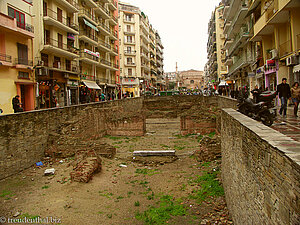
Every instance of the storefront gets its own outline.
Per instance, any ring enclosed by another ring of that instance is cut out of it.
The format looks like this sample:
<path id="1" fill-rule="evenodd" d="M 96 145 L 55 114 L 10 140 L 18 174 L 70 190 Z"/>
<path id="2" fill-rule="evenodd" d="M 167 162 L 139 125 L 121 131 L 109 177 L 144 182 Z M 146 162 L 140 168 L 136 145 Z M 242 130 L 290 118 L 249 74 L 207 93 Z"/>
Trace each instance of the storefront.
<path id="1" fill-rule="evenodd" d="M 293 67 L 294 82 L 296 82 L 300 83 L 300 64 L 296 65 Z"/>
<path id="2" fill-rule="evenodd" d="M 274 60 L 268 60 L 266 61 L 265 70 L 265 88 L 272 91 L 276 90 L 277 85 L 277 81 L 278 77 L 277 78 L 278 68 L 278 63 Z"/>
<path id="3" fill-rule="evenodd" d="M 123 96 L 126 93 L 129 95 L 127 96 L 140 97 L 140 82 L 138 78 L 123 78 L 122 81 L 122 90 Z"/>
<path id="4" fill-rule="evenodd" d="M 29 111 L 34 110 L 35 100 L 34 98 L 35 94 L 35 88 L 34 90 L 35 83 L 31 82 L 15 82 L 17 90 L 17 93 L 20 97 L 20 102 L 22 103 L 22 107 L 24 110 L 25 111 Z"/>
<path id="5" fill-rule="evenodd" d="M 255 80 L 256 78 L 256 86 L 257 84 L 260 89 L 260 87 L 265 88 L 264 72 L 264 66 L 261 67 L 257 68 L 256 71 Z"/>
<path id="6" fill-rule="evenodd" d="M 89 103 L 92 102 L 96 102 L 100 101 L 101 95 L 101 89 L 95 81 L 82 81 L 80 86 L 79 93 L 79 100 L 81 104 Z"/>
<path id="7" fill-rule="evenodd" d="M 67 82 L 67 104 L 70 105 L 75 105 L 79 104 L 79 81 L 77 80 L 73 80 L 69 79 Z"/>

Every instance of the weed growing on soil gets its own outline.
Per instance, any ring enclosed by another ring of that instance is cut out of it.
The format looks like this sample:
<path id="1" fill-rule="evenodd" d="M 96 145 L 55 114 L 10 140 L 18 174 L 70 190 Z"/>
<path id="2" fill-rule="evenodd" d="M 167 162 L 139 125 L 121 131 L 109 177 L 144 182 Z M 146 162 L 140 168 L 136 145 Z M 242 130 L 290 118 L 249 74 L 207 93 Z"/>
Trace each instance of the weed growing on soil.
<path id="1" fill-rule="evenodd" d="M 188 195 L 191 199 L 195 199 L 199 202 L 203 201 L 207 198 L 211 196 L 213 197 L 222 196 L 224 195 L 224 190 L 221 184 L 217 179 L 217 175 L 220 171 L 215 171 L 211 172 L 204 172 L 203 175 L 199 176 L 191 182 L 194 183 L 198 184 L 202 187 L 201 188 L 197 190 L 193 190 L 193 194 Z"/>
<path id="2" fill-rule="evenodd" d="M 12 192 L 11 191 L 3 190 L 0 195 L 0 197 L 4 197 L 8 196 L 12 197 Z"/>
<path id="3" fill-rule="evenodd" d="M 123 137 L 116 137 L 107 135 L 103 137 L 108 138 L 112 140 L 119 140 L 125 138 Z"/>
<path id="4" fill-rule="evenodd" d="M 23 219 L 24 219 L 24 218 L 33 220 L 38 218 L 41 216 L 37 215 L 31 215 L 27 213 L 25 213 L 19 216 L 21 217 L 18 218 Z"/>
<path id="5" fill-rule="evenodd" d="M 141 206 L 140 205 L 140 203 L 141 202 L 137 201 L 133 204 L 137 207 Z"/>
<path id="6" fill-rule="evenodd" d="M 169 145 L 161 144 L 162 149 L 163 148 L 167 148 L 167 149 L 171 147 L 167 146 Z"/>
<path id="7" fill-rule="evenodd" d="M 119 200 L 120 199 L 124 199 L 124 197 L 122 196 L 118 196 L 117 199 Z"/>
<path id="8" fill-rule="evenodd" d="M 41 188 L 43 189 L 49 189 L 47 188 L 51 187 L 46 185 Z"/>
<path id="9" fill-rule="evenodd" d="M 184 149 L 186 148 L 182 146 L 178 146 L 176 145 L 175 144 L 174 149 L 179 151 Z"/>
<path id="10" fill-rule="evenodd" d="M 144 168 L 146 169 L 136 169 L 135 173 L 140 174 L 148 175 L 151 176 L 155 174 L 158 174 L 158 169 L 148 169 Z"/>
<path id="11" fill-rule="evenodd" d="M 110 220 L 112 218 L 112 214 L 107 214 L 107 216 Z"/>
<path id="12" fill-rule="evenodd" d="M 201 167 L 206 167 L 206 168 L 210 166 L 211 162 L 203 162 L 205 163 L 201 164 Z"/>
<path id="13" fill-rule="evenodd" d="M 172 216 L 182 216 L 186 214 L 186 210 L 183 205 L 179 204 L 182 202 L 178 201 L 174 201 L 172 196 L 168 195 L 165 195 L 159 198 L 159 205 L 158 207 L 150 206 L 145 212 L 141 213 L 136 213 L 136 219 L 144 221 L 145 223 L 150 225 L 155 224 L 166 224 L 166 223 L 171 217 Z"/>
<path id="14" fill-rule="evenodd" d="M 99 195 L 105 197 L 109 199 L 111 199 L 111 196 L 113 196 L 113 193 L 106 192 L 105 194 L 105 191 L 99 191 Z"/>
<path id="15" fill-rule="evenodd" d="M 132 196 L 131 195 L 134 193 L 131 191 L 130 190 L 127 194 L 128 198 Z"/>

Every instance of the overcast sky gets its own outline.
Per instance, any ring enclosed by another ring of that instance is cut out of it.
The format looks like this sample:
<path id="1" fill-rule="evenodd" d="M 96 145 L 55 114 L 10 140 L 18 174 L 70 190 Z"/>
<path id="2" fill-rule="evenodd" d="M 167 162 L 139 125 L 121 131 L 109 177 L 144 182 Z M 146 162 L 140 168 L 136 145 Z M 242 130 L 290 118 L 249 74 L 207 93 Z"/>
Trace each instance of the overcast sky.
<path id="1" fill-rule="evenodd" d="M 154 28 L 158 30 L 165 48 L 164 51 L 164 72 L 171 72 L 175 71 L 176 62 L 178 62 L 178 67 L 179 71 L 193 69 L 204 70 L 204 66 L 207 60 L 207 55 L 206 51 L 208 23 L 212 12 L 217 5 L 219 4 L 220 0 L 186 0 L 182 1 L 176 0 L 125 0 L 120 2 L 129 3 L 140 8 L 149 18 L 150 22 Z"/>

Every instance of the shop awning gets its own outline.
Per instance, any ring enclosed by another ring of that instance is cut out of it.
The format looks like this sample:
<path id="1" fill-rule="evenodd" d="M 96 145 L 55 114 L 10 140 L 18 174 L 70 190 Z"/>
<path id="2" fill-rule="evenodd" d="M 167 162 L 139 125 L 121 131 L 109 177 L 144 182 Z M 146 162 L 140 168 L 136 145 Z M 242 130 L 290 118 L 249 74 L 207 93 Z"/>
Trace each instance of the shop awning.
<path id="1" fill-rule="evenodd" d="M 299 64 L 295 66 L 294 65 L 293 72 L 293 73 L 300 72 L 300 64 Z"/>
<path id="2" fill-rule="evenodd" d="M 96 89 L 101 90 L 101 89 L 97 84 L 96 82 L 92 81 L 83 81 L 83 82 L 88 88 L 92 89 Z"/>
<path id="3" fill-rule="evenodd" d="M 91 28 L 97 31 L 99 31 L 97 27 L 85 19 L 83 18 L 85 24 Z"/>
<path id="4" fill-rule="evenodd" d="M 221 80 L 220 84 L 217 86 L 228 86 L 227 82 L 226 82 L 223 80 Z"/>

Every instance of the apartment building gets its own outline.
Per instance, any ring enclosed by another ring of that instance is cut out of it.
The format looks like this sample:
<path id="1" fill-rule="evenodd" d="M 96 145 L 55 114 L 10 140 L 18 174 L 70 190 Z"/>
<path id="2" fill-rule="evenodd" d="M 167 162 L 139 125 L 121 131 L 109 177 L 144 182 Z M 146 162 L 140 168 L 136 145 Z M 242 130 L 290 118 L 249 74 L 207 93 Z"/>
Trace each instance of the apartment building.
<path id="1" fill-rule="evenodd" d="M 166 90 L 166 74 L 165 76 L 164 71 L 163 67 L 164 65 L 163 61 L 164 59 L 163 52 L 164 47 L 162 44 L 161 38 L 158 32 L 155 33 L 156 41 L 156 58 L 157 76 L 157 90 L 163 91 Z"/>
<path id="2" fill-rule="evenodd" d="M 281 83 L 282 78 L 286 77 L 291 84 L 297 81 L 300 81 L 300 64 L 299 60 L 300 42 L 300 17 L 299 13 L 300 7 L 300 0 L 275 0 L 271 1 L 261 0 L 249 0 L 249 14 L 250 12 L 254 24 L 253 35 L 251 41 L 255 42 L 257 47 L 256 52 L 256 64 L 253 71 L 255 74 L 256 78 L 262 77 L 264 81 L 265 87 L 274 90 L 277 84 Z"/>
<path id="3" fill-rule="evenodd" d="M 38 99 L 38 108 L 45 108 L 71 105 L 93 101 L 97 101 L 101 92 L 105 93 L 114 91 L 117 87 L 118 79 L 117 75 L 118 67 L 118 45 L 117 22 L 117 2 L 113 1 L 73 0 L 37 0 L 34 5 L 35 22 L 36 30 L 40 35 L 35 41 L 36 76 L 39 88 Z"/>
<path id="4" fill-rule="evenodd" d="M 13 113 L 12 99 L 15 95 L 19 94 L 22 106 L 25 111 L 33 110 L 35 105 L 35 83 L 33 67 L 33 46 L 34 30 L 32 12 L 33 8 L 32 1 L 29 0 L 25 1 L 20 1 L 4 0 L 0 2 L 0 81 L 0 107 L 4 112 L 4 114 Z"/>
<path id="5" fill-rule="evenodd" d="M 124 3 L 120 3 L 119 6 L 120 15 L 119 19 L 120 29 L 120 64 L 122 69 L 120 75 L 122 79 L 122 89 L 124 94 L 125 92 L 133 93 L 134 98 L 139 96 L 147 91 L 157 92 L 161 87 L 162 79 L 157 79 L 159 66 L 159 73 L 163 75 L 163 46 L 156 30 L 150 25 L 148 17 L 137 7 Z M 157 55 L 157 37 L 159 40 L 160 49 Z M 159 59 L 158 65 L 157 63 L 157 59 Z"/>

